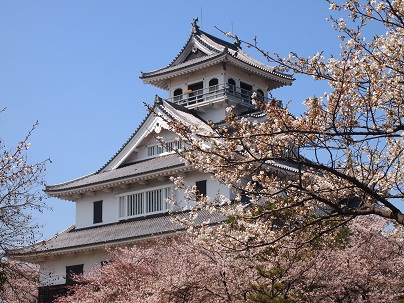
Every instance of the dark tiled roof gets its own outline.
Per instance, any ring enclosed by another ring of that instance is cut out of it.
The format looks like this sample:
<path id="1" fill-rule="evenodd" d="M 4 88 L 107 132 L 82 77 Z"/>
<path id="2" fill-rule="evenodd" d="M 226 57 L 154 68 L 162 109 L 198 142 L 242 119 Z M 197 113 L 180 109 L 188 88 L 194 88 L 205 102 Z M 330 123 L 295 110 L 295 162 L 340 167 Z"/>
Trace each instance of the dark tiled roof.
<path id="1" fill-rule="evenodd" d="M 65 250 L 83 249 L 96 246 L 101 246 L 111 244 L 118 244 L 124 242 L 129 242 L 148 237 L 181 231 L 185 228 L 177 222 L 167 213 L 158 216 L 150 217 L 142 217 L 136 220 L 125 221 L 117 223 L 88 228 L 78 229 L 73 225 L 61 233 L 45 241 L 39 242 L 33 245 L 9 252 L 10 256 L 22 256 L 37 255 L 42 253 L 55 252 L 61 252 Z M 203 223 L 215 224 L 224 220 L 226 218 L 218 214 L 212 214 L 204 210 L 199 210 L 195 225 L 199 225 Z M 181 219 L 187 218 L 188 212 L 176 214 Z"/>
<path id="2" fill-rule="evenodd" d="M 184 164 L 176 154 L 170 154 L 168 155 L 162 156 L 139 162 L 123 167 L 100 173 L 95 173 L 67 182 L 46 187 L 46 192 L 49 194 L 62 190 L 77 189 L 86 186 L 101 184 L 105 182 L 124 179 L 131 177 L 140 176 L 149 173 L 160 171 L 166 169 L 182 166 L 184 166 Z"/>
<path id="3" fill-rule="evenodd" d="M 224 59 L 225 55 L 224 53 L 214 53 L 212 54 L 208 54 L 208 55 L 192 59 L 179 64 L 174 65 L 165 67 L 158 70 L 152 71 L 153 72 L 142 73 L 141 79 L 145 79 L 161 75 L 168 74 L 171 72 L 183 69 L 189 67 L 196 66 L 202 63 L 211 61 L 215 59 Z M 201 69 L 206 68 L 205 66 L 201 66 Z"/>
<path id="4" fill-rule="evenodd" d="M 211 61 L 226 60 L 226 56 L 230 56 L 234 59 L 245 63 L 260 70 L 278 77 L 287 82 L 293 81 L 295 79 L 290 75 L 289 75 L 274 71 L 274 68 L 262 63 L 250 56 L 241 49 L 233 44 L 213 36 L 198 29 L 196 32 L 192 33 L 187 42 L 176 57 L 168 66 L 149 72 L 142 73 L 140 79 L 146 79 L 167 74 L 171 72 L 198 65 L 198 64 Z M 195 58 L 190 60 L 186 60 L 185 52 L 192 43 L 198 44 L 202 48 L 201 51 L 207 55 Z"/>
<path id="5" fill-rule="evenodd" d="M 224 40 L 214 36 L 204 31 L 200 30 L 199 30 L 201 38 L 202 37 L 206 37 L 203 41 L 207 41 L 207 42 L 211 41 L 216 44 L 211 47 L 218 49 L 218 46 L 225 47 L 229 49 L 235 50 L 240 49 L 233 43 L 228 42 Z M 209 39 L 208 41 L 206 38 L 207 38 Z"/>
<path id="6" fill-rule="evenodd" d="M 286 161 L 282 160 L 274 159 L 272 160 L 270 160 L 266 161 L 267 164 L 274 167 L 278 168 L 284 171 L 288 171 L 294 173 L 298 173 L 299 171 L 299 165 L 296 163 Z"/>
<path id="7" fill-rule="evenodd" d="M 212 128 L 204 121 L 196 115 L 190 113 L 190 111 L 179 105 L 174 104 L 170 102 L 163 100 L 162 103 L 163 104 L 162 109 L 169 117 L 175 121 L 181 121 L 185 125 L 192 129 L 193 128 L 197 129 L 197 134 L 203 134 L 212 132 Z M 184 108 L 185 110 L 181 109 Z"/>
<path id="8" fill-rule="evenodd" d="M 202 43 L 205 47 L 203 52 L 207 55 L 212 55 L 222 53 L 225 47 L 230 48 L 237 49 L 234 44 L 229 43 L 204 32 L 198 29 L 197 31 L 193 31 L 189 37 L 187 41 L 183 47 L 172 62 L 167 66 L 162 69 L 174 66 L 180 63 L 185 63 L 180 61 L 180 57 L 189 44 L 192 43 L 192 39 L 202 35 L 211 40 L 210 43 L 207 43 L 208 39 L 199 39 L 198 41 Z"/>

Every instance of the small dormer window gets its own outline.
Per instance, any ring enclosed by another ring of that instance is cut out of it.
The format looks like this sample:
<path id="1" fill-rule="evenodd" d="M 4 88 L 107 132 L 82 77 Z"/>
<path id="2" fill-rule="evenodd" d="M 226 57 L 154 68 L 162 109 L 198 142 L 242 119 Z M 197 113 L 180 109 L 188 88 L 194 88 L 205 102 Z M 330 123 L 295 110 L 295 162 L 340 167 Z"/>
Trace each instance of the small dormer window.
<path id="1" fill-rule="evenodd" d="M 164 147 L 167 152 L 172 152 L 170 151 L 178 150 L 182 148 L 182 142 L 180 141 L 174 140 L 176 141 L 171 141 L 166 143 Z"/>
<path id="2" fill-rule="evenodd" d="M 171 152 L 175 150 L 178 150 L 182 148 L 182 142 L 177 140 L 172 140 L 174 141 L 168 141 L 164 143 L 164 147 L 160 144 L 152 145 L 147 147 L 147 155 L 150 157 L 159 155 L 165 153 Z"/>

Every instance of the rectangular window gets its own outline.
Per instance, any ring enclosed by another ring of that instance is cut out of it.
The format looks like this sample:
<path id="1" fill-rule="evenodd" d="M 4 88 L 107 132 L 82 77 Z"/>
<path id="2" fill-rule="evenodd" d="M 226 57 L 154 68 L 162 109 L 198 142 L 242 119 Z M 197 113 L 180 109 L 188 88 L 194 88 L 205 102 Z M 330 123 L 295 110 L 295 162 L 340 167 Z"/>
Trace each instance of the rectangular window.
<path id="1" fill-rule="evenodd" d="M 81 265 L 66 266 L 66 284 L 70 285 L 75 283 L 73 279 L 74 275 L 81 275 L 83 274 L 83 270 L 84 264 L 79 264 Z"/>
<path id="2" fill-rule="evenodd" d="M 97 202 L 93 202 L 93 223 L 101 223 L 102 221 L 102 202 L 104 201 L 95 201 Z"/>
<path id="3" fill-rule="evenodd" d="M 163 203 L 162 198 L 162 189 L 157 189 L 159 190 L 155 190 L 146 192 L 146 200 L 147 198 L 146 207 L 146 213 L 150 213 L 157 212 L 161 211 L 163 209 L 162 204 Z"/>
<path id="4" fill-rule="evenodd" d="M 207 181 L 205 180 L 201 180 L 203 181 L 198 181 L 195 183 L 197 191 L 197 199 L 199 200 L 201 196 L 206 196 L 207 194 L 207 187 L 206 185 Z"/>
<path id="5" fill-rule="evenodd" d="M 171 204 L 166 201 L 168 199 L 173 197 L 171 195 L 172 191 L 170 186 L 165 188 L 160 188 L 142 192 L 137 192 L 118 196 L 119 209 L 119 213 L 120 219 L 135 217 L 145 215 L 165 212 L 170 209 Z"/>

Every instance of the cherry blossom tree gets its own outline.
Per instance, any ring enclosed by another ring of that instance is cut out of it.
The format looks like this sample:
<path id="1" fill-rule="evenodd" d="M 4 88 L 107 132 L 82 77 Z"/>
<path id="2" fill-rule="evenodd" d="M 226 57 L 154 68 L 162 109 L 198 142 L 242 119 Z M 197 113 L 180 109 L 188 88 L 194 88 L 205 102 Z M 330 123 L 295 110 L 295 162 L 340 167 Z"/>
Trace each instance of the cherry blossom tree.
<path id="1" fill-rule="evenodd" d="M 21 279 L 30 278 L 26 281 L 32 281 L 31 274 L 27 275 L 27 271 L 28 265 L 20 264 L 13 262 L 9 260 L 6 253 L 18 247 L 32 243 L 36 240 L 39 233 L 39 227 L 31 215 L 36 211 L 41 211 L 46 208 L 44 198 L 44 194 L 41 187 L 44 183 L 43 177 L 47 160 L 33 164 L 29 162 L 27 152 L 30 145 L 28 141 L 36 125 L 36 123 L 26 137 L 13 148 L 7 149 L 3 141 L 0 140 L 0 295 L 6 294 L 10 299 L 10 293 L 15 290 L 27 292 L 28 287 L 22 288 Z M 20 298 L 21 294 L 15 293 L 16 298 Z M 17 285 L 11 285 L 14 281 Z M 6 302 L 13 302 L 9 300 Z"/>
<path id="2" fill-rule="evenodd" d="M 69 296 L 60 298 L 57 302 L 61 303 L 68 302 L 214 302 L 243 302 L 247 296 L 247 287 L 250 281 L 249 271 L 244 271 L 245 267 L 242 259 L 235 260 L 228 255 L 210 251 L 199 246 L 194 246 L 186 234 L 175 239 L 162 239 L 129 248 L 110 250 L 110 261 L 103 266 L 94 268 L 91 272 L 81 277 L 77 277 L 80 284 L 72 287 L 72 292 Z"/>
<path id="3" fill-rule="evenodd" d="M 189 221 L 183 221 L 194 234 L 193 245 L 182 240 L 172 245 L 168 244 L 111 251 L 111 263 L 81 278 L 84 283 L 75 287 L 70 297 L 62 298 L 58 302 L 342 302 L 396 302 L 404 297 L 403 256 L 403 233 L 404 217 L 400 209 L 404 190 L 402 158 L 404 148 L 403 103 L 404 6 L 402 0 L 370 1 L 347 0 L 339 3 L 328 0 L 334 15 L 329 18 L 342 40 L 340 56 L 325 58 L 323 51 L 307 58 L 291 52 L 287 59 L 259 48 L 256 40 L 250 43 L 228 33 L 236 42 L 256 49 L 277 66 L 275 70 L 305 74 L 319 81 L 327 81 L 331 89 L 320 97 L 309 97 L 303 103 L 307 109 L 298 117 L 288 111 L 292 103 L 283 108 L 277 100 L 264 104 L 253 94 L 251 98 L 268 119 L 259 121 L 228 111 L 225 125 L 210 124 L 210 128 L 190 127 L 180 122 L 166 121 L 187 145 L 179 154 L 189 164 L 210 174 L 215 179 L 234 189 L 234 199 L 218 195 L 214 197 L 200 197 L 194 188 L 185 189 L 182 178 L 174 178 L 176 186 L 184 189 L 188 200 L 194 202 Z M 228 218 L 223 223 L 212 225 L 207 222 L 196 229 L 192 223 L 199 209 L 205 209 Z"/>
<path id="4" fill-rule="evenodd" d="M 329 19 L 342 41 L 340 55 L 326 58 L 323 51 L 306 58 L 292 52 L 287 59 L 276 54 L 272 55 L 258 47 L 257 39 L 250 43 L 224 31 L 227 36 L 234 38 L 238 44 L 254 48 L 276 65 L 275 70 L 303 74 L 329 83 L 329 91 L 320 97 L 308 97 L 303 103 L 306 109 L 300 116 L 292 115 L 289 110 L 295 100 L 283 108 L 277 99 L 265 104 L 252 94 L 253 103 L 268 117 L 264 122 L 233 113 L 230 107 L 225 125 L 210 124 L 211 129 L 194 127 L 178 122 L 168 122 L 187 144 L 183 153 L 179 153 L 188 163 L 210 174 L 216 179 L 234 189 L 235 199 L 230 200 L 221 196 L 197 200 L 195 209 L 202 207 L 227 216 L 229 221 L 212 227 L 208 225 L 197 232 L 205 239 L 211 238 L 223 248 L 239 250 L 268 245 L 275 245 L 280 241 L 288 241 L 288 245 L 301 246 L 320 237 L 336 238 L 349 221 L 358 216 L 376 215 L 390 220 L 395 224 L 404 225 L 404 216 L 401 210 L 404 194 L 404 175 L 402 159 L 404 148 L 404 97 L 403 93 L 404 73 L 403 67 L 404 53 L 404 6 L 402 0 L 375 1 L 345 0 L 340 3 L 328 1 L 333 14 Z M 218 209 L 217 204 L 227 206 Z"/>
<path id="5" fill-rule="evenodd" d="M 299 250 L 283 250 L 275 259 L 271 254 L 266 262 L 262 262 L 259 272 L 262 276 L 272 278 L 263 280 L 261 285 L 253 285 L 251 301 L 256 302 L 272 302 L 274 290 L 282 294 L 283 302 L 398 302 L 404 296 L 403 269 L 403 242 L 396 239 L 393 232 L 386 233 L 385 228 L 388 221 L 374 216 L 365 216 L 354 219 L 349 225 L 348 238 L 338 243 L 331 243 L 324 247 L 313 246 L 309 249 Z M 278 265 L 274 270 L 274 260 Z"/>
<path id="6" fill-rule="evenodd" d="M 0 302 L 15 303 L 33 303 L 37 302 L 37 287 L 39 279 L 39 268 L 32 264 L 23 263 L 23 262 L 10 261 L 6 263 L 2 263 L 2 266 L 6 267 L 6 270 L 4 272 L 6 275 L 2 286 L 0 289 Z"/>
<path id="7" fill-rule="evenodd" d="M 320 243 L 304 249 L 293 249 L 286 247 L 275 251 L 267 247 L 254 249 L 240 253 L 211 251 L 195 244 L 189 235 L 184 234 L 174 239 L 161 239 L 128 248 L 110 250 L 110 261 L 103 266 L 96 267 L 90 272 L 76 278 L 79 283 L 71 287 L 70 294 L 57 300 L 58 303 L 115 302 L 285 302 L 396 302 L 404 296 L 404 261 L 403 242 L 397 240 L 392 231 L 385 232 L 387 221 L 375 216 L 356 218 L 349 225 L 346 235 L 337 242 L 325 246 Z"/>
<path id="8" fill-rule="evenodd" d="M 309 274 L 307 281 L 311 280 L 310 278 L 315 276 L 318 282 L 317 288 L 316 299 L 312 301 L 323 302 L 330 299 L 337 302 L 351 302 L 355 301 L 372 302 L 396 302 L 404 296 L 404 285 L 402 277 L 403 263 L 403 248 L 402 235 L 399 235 L 399 242 L 393 234 L 386 234 L 384 229 L 388 221 L 379 219 L 366 217 L 362 217 L 355 220 L 351 226 L 350 241 L 345 249 L 333 251 L 328 249 L 321 257 L 322 261 L 328 264 L 315 263 L 315 265 Z M 321 279 L 316 273 L 321 272 L 321 266 L 328 271 Z M 335 289 L 334 285 L 341 285 Z"/>

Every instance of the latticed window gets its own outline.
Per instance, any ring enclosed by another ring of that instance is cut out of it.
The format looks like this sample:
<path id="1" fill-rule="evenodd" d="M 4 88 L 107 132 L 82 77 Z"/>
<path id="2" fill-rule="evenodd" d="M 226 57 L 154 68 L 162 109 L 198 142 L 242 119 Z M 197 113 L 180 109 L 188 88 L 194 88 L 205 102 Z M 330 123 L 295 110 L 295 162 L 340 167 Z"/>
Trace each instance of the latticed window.
<path id="1" fill-rule="evenodd" d="M 170 152 L 174 150 L 175 149 L 181 149 L 182 147 L 182 142 L 177 140 L 173 140 L 175 141 L 169 141 L 164 143 L 164 146 L 158 145 L 148 146 L 147 151 L 148 157 L 158 155 L 166 152 Z"/>
<path id="2" fill-rule="evenodd" d="M 165 150 L 168 152 L 172 151 L 176 149 L 181 149 L 182 147 L 182 142 L 180 141 L 170 141 L 172 142 L 167 142 L 165 145 Z"/>
<path id="3" fill-rule="evenodd" d="M 152 156 L 160 154 L 164 152 L 164 148 L 162 146 L 158 145 L 153 145 L 155 146 L 149 146 L 148 149 L 148 156 Z"/>
<path id="4" fill-rule="evenodd" d="M 129 218 L 138 216 L 142 216 L 150 214 L 159 213 L 165 212 L 170 209 L 171 205 L 166 199 L 172 199 L 172 190 L 170 186 L 165 188 L 160 188 L 147 191 L 143 192 L 136 192 L 118 196 L 119 210 L 119 215 L 120 219 Z"/>

